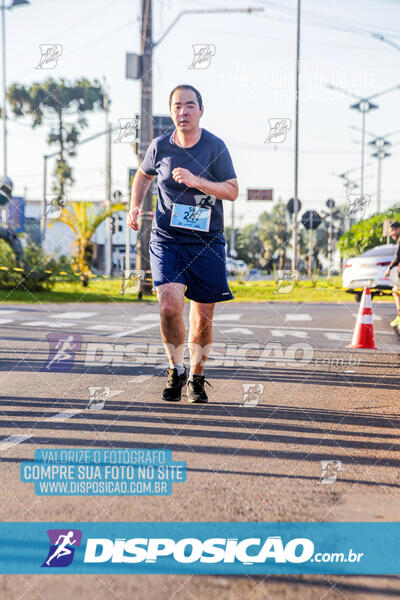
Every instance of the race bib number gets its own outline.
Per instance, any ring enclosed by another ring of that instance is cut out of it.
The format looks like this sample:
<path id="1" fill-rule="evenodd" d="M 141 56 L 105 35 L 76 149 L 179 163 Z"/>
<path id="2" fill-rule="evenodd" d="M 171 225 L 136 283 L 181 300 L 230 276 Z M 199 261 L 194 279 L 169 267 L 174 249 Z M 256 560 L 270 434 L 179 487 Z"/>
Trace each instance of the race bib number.
<path id="1" fill-rule="evenodd" d="M 173 203 L 173 207 L 170 222 L 171 226 L 190 229 L 200 231 L 208 232 L 209 230 L 211 215 L 211 207 L 191 206 Z"/>

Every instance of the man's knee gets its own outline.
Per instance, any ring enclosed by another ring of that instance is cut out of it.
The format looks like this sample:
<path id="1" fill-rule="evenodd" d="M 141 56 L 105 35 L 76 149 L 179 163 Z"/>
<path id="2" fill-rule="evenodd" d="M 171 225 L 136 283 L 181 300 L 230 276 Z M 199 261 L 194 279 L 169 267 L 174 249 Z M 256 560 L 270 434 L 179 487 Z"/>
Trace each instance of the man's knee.
<path id="1" fill-rule="evenodd" d="M 172 321 L 182 316 L 182 312 L 179 304 L 175 302 L 163 302 L 160 308 L 160 316 L 163 321 Z"/>
<path id="2" fill-rule="evenodd" d="M 203 311 L 195 314 L 191 316 L 191 327 L 198 331 L 212 330 L 212 311 L 211 313 L 207 311 Z"/>

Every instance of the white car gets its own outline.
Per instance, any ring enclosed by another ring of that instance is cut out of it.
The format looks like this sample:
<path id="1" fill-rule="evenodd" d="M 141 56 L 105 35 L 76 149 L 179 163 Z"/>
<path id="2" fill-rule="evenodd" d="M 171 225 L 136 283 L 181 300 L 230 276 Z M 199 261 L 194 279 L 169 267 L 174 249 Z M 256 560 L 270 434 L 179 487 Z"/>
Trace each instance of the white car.
<path id="1" fill-rule="evenodd" d="M 343 267 L 342 281 L 343 287 L 347 292 L 355 294 L 357 301 L 360 301 L 363 289 L 366 285 L 370 287 L 372 296 L 381 293 L 390 292 L 397 280 L 397 267 L 391 268 L 390 277 L 385 277 L 385 271 L 393 259 L 396 251 L 396 245 L 392 244 L 384 244 L 386 245 L 377 246 L 367 251 L 361 255 L 347 260 Z"/>
<path id="2" fill-rule="evenodd" d="M 239 260 L 231 258 L 232 257 L 227 257 L 226 262 L 226 268 L 228 275 L 242 275 L 246 273 L 248 268 L 246 264 L 243 260 Z"/>

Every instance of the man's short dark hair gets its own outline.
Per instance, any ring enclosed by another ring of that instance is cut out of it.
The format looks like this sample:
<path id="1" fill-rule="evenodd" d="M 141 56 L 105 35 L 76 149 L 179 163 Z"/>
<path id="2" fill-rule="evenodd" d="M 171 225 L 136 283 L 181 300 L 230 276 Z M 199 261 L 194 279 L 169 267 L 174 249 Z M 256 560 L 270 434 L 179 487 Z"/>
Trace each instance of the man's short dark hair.
<path id="1" fill-rule="evenodd" d="M 396 221 L 390 224 L 390 228 L 392 228 L 396 229 L 400 228 L 400 222 Z"/>
<path id="2" fill-rule="evenodd" d="M 171 91 L 169 99 L 169 106 L 171 109 L 172 98 L 175 91 L 184 89 L 193 91 L 195 93 L 198 103 L 200 110 L 203 106 L 201 94 L 200 93 L 197 89 L 192 86 L 188 84 L 182 84 L 177 86 Z"/>

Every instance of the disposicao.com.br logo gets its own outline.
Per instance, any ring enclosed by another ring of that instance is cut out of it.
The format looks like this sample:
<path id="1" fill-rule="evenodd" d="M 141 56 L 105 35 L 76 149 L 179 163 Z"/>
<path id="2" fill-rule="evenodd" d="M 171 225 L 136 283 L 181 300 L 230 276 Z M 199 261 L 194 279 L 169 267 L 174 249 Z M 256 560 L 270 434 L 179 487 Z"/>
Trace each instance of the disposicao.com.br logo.
<path id="1" fill-rule="evenodd" d="M 234 538 L 211 538 L 202 540 L 195 538 L 183 538 L 176 541 L 169 538 L 119 538 L 114 540 L 106 538 L 91 538 L 87 541 L 84 559 L 84 563 L 105 563 L 110 561 L 114 563 L 157 563 L 158 559 L 168 557 L 181 564 L 197 563 L 232 563 L 239 562 L 245 565 L 259 564 L 267 562 L 300 564 L 310 561 L 314 562 L 314 542 L 307 538 L 294 538 L 284 544 L 280 536 L 270 536 L 265 539 L 259 538 L 246 538 L 241 540 Z M 315 553 L 315 562 L 350 562 L 359 561 L 362 555 L 349 550 L 347 557 L 344 553 Z"/>

